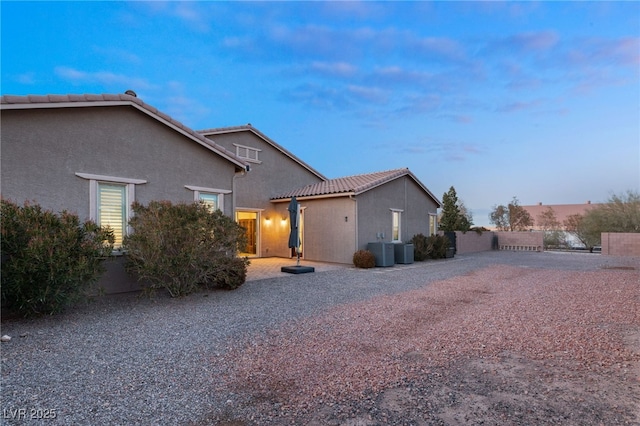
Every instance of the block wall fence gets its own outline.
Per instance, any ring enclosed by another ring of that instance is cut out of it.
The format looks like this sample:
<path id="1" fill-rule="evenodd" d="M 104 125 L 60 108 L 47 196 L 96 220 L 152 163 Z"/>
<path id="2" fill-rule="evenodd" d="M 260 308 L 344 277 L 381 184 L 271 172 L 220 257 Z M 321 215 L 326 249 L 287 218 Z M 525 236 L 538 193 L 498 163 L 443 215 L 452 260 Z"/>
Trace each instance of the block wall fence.
<path id="1" fill-rule="evenodd" d="M 496 235 L 499 250 L 518 251 L 533 251 L 540 252 L 544 250 L 543 239 L 543 232 L 531 232 L 525 231 L 521 232 L 489 231 L 479 234 L 473 231 L 465 233 L 456 230 L 457 253 L 460 254 L 494 250 L 493 240 Z M 602 251 L 602 255 L 619 256 L 636 256 L 640 257 L 640 233 L 602 233 L 601 241 Z"/>
<path id="2" fill-rule="evenodd" d="M 473 231 L 466 232 L 456 231 L 456 237 L 457 253 L 460 254 L 494 250 L 494 238 L 497 237 L 498 250 L 523 251 L 543 251 L 543 232 L 530 232 L 526 231 L 520 232 L 488 231 L 480 233 Z"/>
<path id="3" fill-rule="evenodd" d="M 602 254 L 604 255 L 619 256 L 640 256 L 640 233 L 602 233 L 601 238 Z"/>

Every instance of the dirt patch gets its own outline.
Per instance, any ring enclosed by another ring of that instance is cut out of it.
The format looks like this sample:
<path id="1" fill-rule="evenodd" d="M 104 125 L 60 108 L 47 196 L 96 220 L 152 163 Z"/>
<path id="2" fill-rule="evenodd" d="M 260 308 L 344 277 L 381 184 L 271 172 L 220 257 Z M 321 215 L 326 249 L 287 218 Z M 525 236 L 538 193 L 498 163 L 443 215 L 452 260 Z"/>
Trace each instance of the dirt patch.
<path id="1" fill-rule="evenodd" d="M 298 321 L 229 351 L 237 366 L 224 385 L 239 397 L 235 409 L 217 420 L 245 424 L 361 425 L 412 424 L 420 425 L 531 424 L 595 425 L 640 424 L 640 273 L 628 270 L 603 270 L 595 272 L 548 271 L 498 266 L 430 285 L 423 289 L 338 307 L 320 316 Z"/>

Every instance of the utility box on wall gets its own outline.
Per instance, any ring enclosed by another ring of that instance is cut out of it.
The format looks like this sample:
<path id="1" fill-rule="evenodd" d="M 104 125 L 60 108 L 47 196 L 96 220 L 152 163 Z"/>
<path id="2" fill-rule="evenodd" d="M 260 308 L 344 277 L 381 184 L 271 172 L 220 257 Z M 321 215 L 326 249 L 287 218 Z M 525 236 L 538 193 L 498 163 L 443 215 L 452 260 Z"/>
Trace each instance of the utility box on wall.
<path id="1" fill-rule="evenodd" d="M 384 267 L 393 266 L 395 262 L 394 251 L 394 245 L 396 245 L 392 243 L 380 242 L 373 243 L 368 243 L 367 250 L 373 253 L 375 257 L 377 267 Z"/>
<path id="2" fill-rule="evenodd" d="M 395 263 L 402 264 L 410 264 L 414 263 L 414 244 L 409 244 L 398 243 L 394 245 L 394 251 Z"/>

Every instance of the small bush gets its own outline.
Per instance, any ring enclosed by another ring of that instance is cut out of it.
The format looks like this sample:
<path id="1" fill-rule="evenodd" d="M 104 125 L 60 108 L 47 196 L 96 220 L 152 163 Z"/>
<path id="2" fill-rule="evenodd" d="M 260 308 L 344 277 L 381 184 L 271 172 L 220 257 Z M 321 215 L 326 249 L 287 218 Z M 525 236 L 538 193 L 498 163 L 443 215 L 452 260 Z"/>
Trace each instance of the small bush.
<path id="1" fill-rule="evenodd" d="M 28 316 L 36 314 L 54 314 L 62 311 L 67 307 L 83 298 L 89 285 L 97 281 L 103 270 L 101 261 L 110 254 L 113 248 L 114 238 L 113 231 L 98 227 L 93 221 L 81 222 L 77 215 L 64 211 L 58 215 L 50 211 L 44 210 L 38 205 L 25 203 L 22 207 L 3 199 L 1 205 L 2 222 L 1 237 L 2 262 L 1 269 L 1 288 L 2 306 L 9 310 Z"/>
<path id="2" fill-rule="evenodd" d="M 147 207 L 135 201 L 132 206 L 135 216 L 129 221 L 133 233 L 126 237 L 123 244 L 128 256 L 127 270 L 142 280 L 150 282 L 147 290 L 166 289 L 172 297 L 183 296 L 194 292 L 200 288 L 218 286 L 229 289 L 237 288 L 245 282 L 248 259 L 237 257 L 238 250 L 246 245 L 246 237 L 244 229 L 231 219 L 218 210 L 210 212 L 207 206 L 201 203 L 179 204 L 174 205 L 168 201 L 151 201 Z"/>
<path id="3" fill-rule="evenodd" d="M 375 257 L 373 253 L 367 250 L 359 250 L 353 254 L 353 263 L 356 267 L 361 268 L 371 268 L 375 267 Z"/>

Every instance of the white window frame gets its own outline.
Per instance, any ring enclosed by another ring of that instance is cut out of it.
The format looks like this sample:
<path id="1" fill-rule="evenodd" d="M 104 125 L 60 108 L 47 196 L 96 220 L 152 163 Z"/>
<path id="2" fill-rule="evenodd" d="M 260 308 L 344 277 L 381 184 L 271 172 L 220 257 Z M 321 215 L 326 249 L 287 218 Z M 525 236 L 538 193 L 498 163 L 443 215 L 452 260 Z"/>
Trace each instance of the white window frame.
<path id="1" fill-rule="evenodd" d="M 249 162 L 260 164 L 263 162 L 259 158 L 259 154 L 262 150 L 260 149 L 243 145 L 234 143 L 233 145 L 236 147 L 236 156 L 237 156 Z M 246 150 L 247 155 L 241 155 L 241 150 Z M 255 154 L 255 158 L 252 158 L 249 154 L 250 152 Z"/>
<path id="2" fill-rule="evenodd" d="M 203 187 L 190 185 L 185 185 L 185 189 L 186 188 L 194 192 L 194 202 L 198 202 L 201 200 L 199 195 L 203 194 L 218 195 L 218 209 L 224 212 L 224 195 L 232 193 L 232 191 L 230 190 Z"/>
<path id="3" fill-rule="evenodd" d="M 391 208 L 391 242 L 396 243 L 401 243 L 402 241 L 402 216 L 403 210 L 401 209 L 397 209 Z M 398 232 L 397 239 L 394 239 L 394 231 L 393 233 L 394 227 L 394 218 L 397 214 L 398 222 Z"/>
<path id="4" fill-rule="evenodd" d="M 433 213 L 429 213 L 429 227 L 430 235 L 436 235 L 438 231 L 438 225 L 437 214 Z M 433 230 L 431 226 L 431 225 L 431 221 L 433 221 Z"/>
<path id="5" fill-rule="evenodd" d="M 133 214 L 131 205 L 135 199 L 135 185 L 146 184 L 146 180 L 91 174 L 78 172 L 74 175 L 84 179 L 89 180 L 89 218 L 96 223 L 98 223 L 98 184 L 101 183 L 119 185 L 126 185 L 126 199 L 127 205 L 125 211 L 125 220 L 127 224 L 125 231 L 125 236 L 132 232 L 128 223 Z"/>

